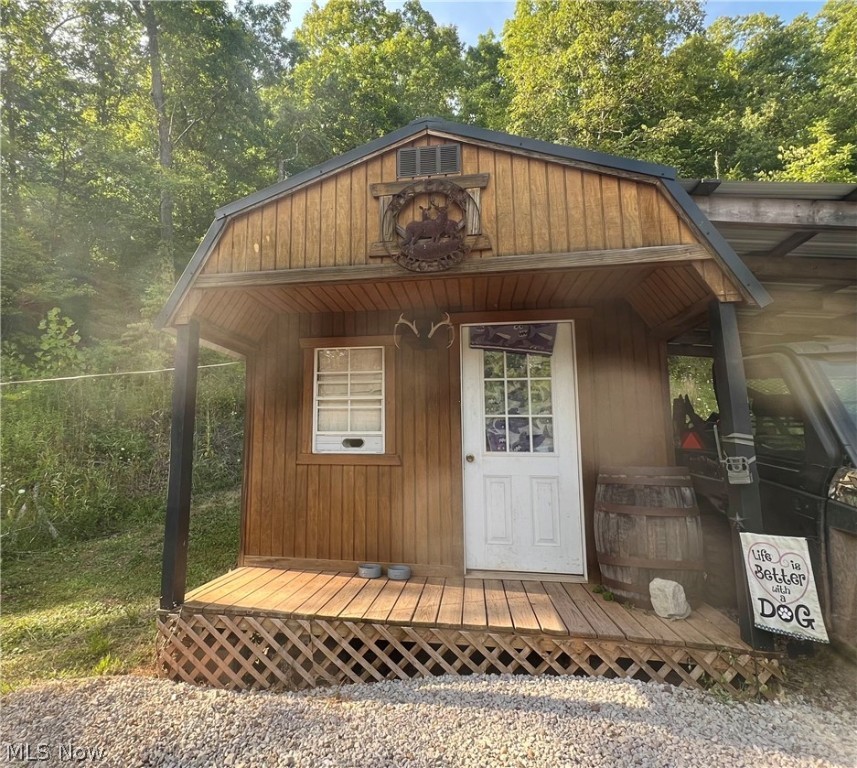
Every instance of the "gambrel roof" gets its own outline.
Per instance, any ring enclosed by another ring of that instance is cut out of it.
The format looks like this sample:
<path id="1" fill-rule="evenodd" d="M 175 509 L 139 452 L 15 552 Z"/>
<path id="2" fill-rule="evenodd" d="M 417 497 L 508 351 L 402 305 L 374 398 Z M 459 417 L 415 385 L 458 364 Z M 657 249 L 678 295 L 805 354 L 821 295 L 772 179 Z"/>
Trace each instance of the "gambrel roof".
<path id="1" fill-rule="evenodd" d="M 675 169 L 665 166 L 498 132 L 436 118 L 420 118 L 395 131 L 348 152 L 222 207 L 215 212 L 215 218 L 179 280 L 157 320 L 159 327 L 167 326 L 174 320 L 175 314 L 202 269 L 228 223 L 237 217 L 306 186 L 317 182 L 426 134 L 485 145 L 509 152 L 574 163 L 581 167 L 608 173 L 612 171 L 656 182 L 661 190 L 692 224 L 699 238 L 719 264 L 731 277 L 744 300 L 753 305 L 764 306 L 770 301 L 768 294 L 730 245 L 705 216 L 683 186 L 676 179 Z"/>

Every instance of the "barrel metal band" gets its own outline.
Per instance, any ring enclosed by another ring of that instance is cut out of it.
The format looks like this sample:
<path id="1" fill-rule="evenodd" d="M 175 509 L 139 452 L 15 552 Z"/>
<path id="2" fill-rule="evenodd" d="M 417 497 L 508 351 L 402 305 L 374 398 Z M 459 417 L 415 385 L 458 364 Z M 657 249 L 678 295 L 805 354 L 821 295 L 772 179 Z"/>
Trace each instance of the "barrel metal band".
<path id="1" fill-rule="evenodd" d="M 624 567 L 632 567 L 665 570 L 681 570 L 704 571 L 704 564 L 698 561 L 680 560 L 646 559 L 648 558 L 615 556 L 604 554 L 598 554 L 597 558 L 600 565 L 608 565 Z"/>
<path id="2" fill-rule="evenodd" d="M 691 477 L 687 475 L 680 477 L 646 477 L 613 475 L 609 475 L 601 473 L 598 477 L 598 484 L 621 485 L 640 485 L 660 487 L 692 487 L 692 482 Z"/>
<path id="3" fill-rule="evenodd" d="M 639 585 L 624 582 L 607 576 L 602 573 L 601 581 L 603 585 L 615 590 L 627 591 L 645 598 L 648 599 L 649 597 L 648 593 L 643 592 L 639 589 Z"/>
<path id="4" fill-rule="evenodd" d="M 699 510 L 696 506 L 683 508 L 658 507 L 626 505 L 609 502 L 600 501 L 596 501 L 595 505 L 595 509 L 599 511 L 639 516 L 660 517 L 695 517 L 700 515 Z"/>

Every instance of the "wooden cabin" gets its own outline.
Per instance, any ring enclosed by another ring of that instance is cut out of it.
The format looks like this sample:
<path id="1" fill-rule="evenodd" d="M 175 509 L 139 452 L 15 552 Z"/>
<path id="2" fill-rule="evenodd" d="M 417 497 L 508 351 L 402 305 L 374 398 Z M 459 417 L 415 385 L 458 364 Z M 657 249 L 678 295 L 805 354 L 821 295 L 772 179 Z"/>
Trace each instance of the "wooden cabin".
<path id="1" fill-rule="evenodd" d="M 485 671 L 632 676 L 696 685 L 709 678 L 760 688 L 779 673 L 776 656 L 753 629 L 745 603 L 740 626 L 705 604 L 680 625 L 601 599 L 589 586 L 602 580 L 596 553 L 594 510 L 599 472 L 607 467 L 670 467 L 673 457 L 666 342 L 708 317 L 719 373 L 728 384 L 724 435 L 750 432 L 735 308 L 765 306 L 767 293 L 667 168 L 433 119 L 425 119 L 220 209 L 161 315 L 178 336 L 172 455 L 158 652 L 165 675 L 226 686 L 291 687 L 428 674 Z M 185 581 L 197 348 L 200 341 L 246 358 L 246 441 L 238 569 L 185 595 Z M 360 579 L 356 569 L 364 563 L 409 565 L 410 580 Z M 734 487 L 734 505 L 752 525 L 759 490 L 753 484 Z M 666 556 L 687 559 L 679 536 Z M 751 449 L 737 439 L 728 449 L 739 455 Z"/>

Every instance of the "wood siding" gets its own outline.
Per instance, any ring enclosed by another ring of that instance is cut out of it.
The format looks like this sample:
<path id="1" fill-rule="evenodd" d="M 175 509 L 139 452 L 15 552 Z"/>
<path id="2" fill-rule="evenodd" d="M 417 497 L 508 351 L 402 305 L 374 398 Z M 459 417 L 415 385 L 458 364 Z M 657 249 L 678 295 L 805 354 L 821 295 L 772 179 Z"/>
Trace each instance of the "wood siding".
<path id="1" fill-rule="evenodd" d="M 391 332 L 397 313 L 357 312 L 277 316 L 268 326 L 259 352 L 247 361 L 247 478 L 242 529 L 242 562 L 274 562 L 293 558 L 327 563 L 370 561 L 411 563 L 424 573 L 461 574 L 464 560 L 460 427 L 459 346 L 416 349 L 404 344 L 395 357 L 398 464 L 348 464 L 335 458 L 332 463 L 302 463 L 300 455 L 303 364 L 299 338 L 385 335 Z M 598 466 L 609 465 L 654 465 L 670 463 L 670 432 L 664 343 L 649 336 L 643 320 L 623 301 L 600 304 L 589 319 L 576 320 L 580 421 L 589 570 L 595 569 L 591 517 Z"/>
<path id="2" fill-rule="evenodd" d="M 462 143 L 462 174 L 489 173 L 488 186 L 480 192 L 481 230 L 490 239 L 493 249 L 473 253 L 471 258 L 697 243 L 697 239 L 656 184 L 505 151 Z M 203 268 L 202 274 L 357 265 L 388 262 L 389 258 L 370 258 L 372 244 L 381 241 L 380 204 L 368 188 L 374 183 L 396 181 L 396 150 L 391 150 L 235 217 L 228 225 Z M 446 139 L 429 136 L 411 142 L 409 146 L 446 143 Z"/>

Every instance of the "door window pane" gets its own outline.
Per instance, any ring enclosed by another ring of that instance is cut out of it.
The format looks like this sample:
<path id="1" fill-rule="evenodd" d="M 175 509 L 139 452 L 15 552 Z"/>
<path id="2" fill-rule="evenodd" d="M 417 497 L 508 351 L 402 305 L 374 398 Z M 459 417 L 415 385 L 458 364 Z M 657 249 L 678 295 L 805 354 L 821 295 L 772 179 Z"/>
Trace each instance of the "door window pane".
<path id="1" fill-rule="evenodd" d="M 483 402 L 485 422 L 485 446 L 488 453 L 554 453 L 552 397 L 551 358 L 541 355 L 487 350 L 483 353 Z"/>

